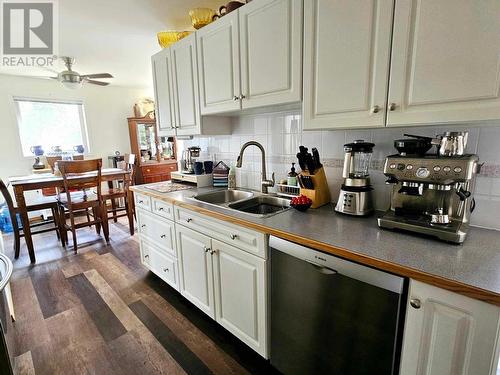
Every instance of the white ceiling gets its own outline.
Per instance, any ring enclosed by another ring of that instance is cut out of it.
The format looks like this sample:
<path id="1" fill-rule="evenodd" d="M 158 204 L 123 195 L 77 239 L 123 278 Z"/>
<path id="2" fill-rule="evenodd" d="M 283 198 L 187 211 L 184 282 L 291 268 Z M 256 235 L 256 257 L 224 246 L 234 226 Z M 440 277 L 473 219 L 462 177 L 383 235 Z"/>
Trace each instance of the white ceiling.
<path id="1" fill-rule="evenodd" d="M 188 13 L 190 9 L 198 7 L 208 7 L 216 10 L 226 0 L 63 0 L 59 0 L 59 56 L 69 56 L 77 58 L 73 69 L 82 74 L 106 72 L 113 74 L 115 78 L 111 80 L 112 84 L 118 86 L 148 88 L 152 86 L 150 56 L 161 49 L 156 41 L 156 32 L 164 30 L 193 30 Z M 52 75 L 52 74 L 39 68 L 8 68 L 0 67 L 0 73 L 30 76 Z M 55 66 L 56 70 L 63 70 L 64 66 Z"/>

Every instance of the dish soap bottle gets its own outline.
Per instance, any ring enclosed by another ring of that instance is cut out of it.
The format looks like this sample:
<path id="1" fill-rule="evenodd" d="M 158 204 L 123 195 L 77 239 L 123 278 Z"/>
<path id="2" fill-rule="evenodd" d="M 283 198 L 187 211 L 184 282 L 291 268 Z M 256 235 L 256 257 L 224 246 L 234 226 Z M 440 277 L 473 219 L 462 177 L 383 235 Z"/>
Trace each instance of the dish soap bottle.
<path id="1" fill-rule="evenodd" d="M 287 178 L 287 185 L 290 186 L 297 186 L 297 175 L 298 175 L 295 170 L 295 163 L 292 163 L 292 166 Z"/>
<path id="2" fill-rule="evenodd" d="M 236 189 L 236 168 L 232 165 L 230 168 L 228 175 L 228 189 Z"/>

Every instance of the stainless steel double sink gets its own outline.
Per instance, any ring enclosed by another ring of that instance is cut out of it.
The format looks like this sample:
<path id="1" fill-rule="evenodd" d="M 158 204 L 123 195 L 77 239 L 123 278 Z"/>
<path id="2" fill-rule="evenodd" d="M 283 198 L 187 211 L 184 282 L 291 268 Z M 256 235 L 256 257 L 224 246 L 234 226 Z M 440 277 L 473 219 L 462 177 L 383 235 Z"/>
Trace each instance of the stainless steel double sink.
<path id="1" fill-rule="evenodd" d="M 290 208 L 290 201 L 287 199 L 281 198 L 274 195 L 242 190 L 217 190 L 211 192 L 199 194 L 193 197 L 195 200 L 231 210 L 237 211 L 259 217 L 268 217 L 285 211 Z"/>

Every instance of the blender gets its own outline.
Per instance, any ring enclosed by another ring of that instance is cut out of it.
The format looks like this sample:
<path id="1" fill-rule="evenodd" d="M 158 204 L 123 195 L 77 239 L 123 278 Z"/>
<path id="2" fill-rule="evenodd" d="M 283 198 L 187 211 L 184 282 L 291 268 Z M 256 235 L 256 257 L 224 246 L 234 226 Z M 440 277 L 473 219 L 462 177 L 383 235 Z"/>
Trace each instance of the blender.
<path id="1" fill-rule="evenodd" d="M 373 189 L 371 185 L 368 171 L 373 150 L 374 144 L 360 140 L 356 140 L 352 143 L 344 144 L 345 157 L 342 176 L 344 180 L 335 209 L 338 212 L 345 214 L 357 216 L 364 216 L 373 213 L 373 200 L 372 193 Z"/>

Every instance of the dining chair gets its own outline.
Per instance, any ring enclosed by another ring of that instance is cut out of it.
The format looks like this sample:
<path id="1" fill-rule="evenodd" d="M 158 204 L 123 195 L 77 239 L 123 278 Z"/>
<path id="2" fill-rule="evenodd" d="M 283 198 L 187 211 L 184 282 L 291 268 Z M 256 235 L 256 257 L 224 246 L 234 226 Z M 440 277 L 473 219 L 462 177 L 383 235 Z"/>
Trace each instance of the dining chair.
<path id="1" fill-rule="evenodd" d="M 58 204 L 54 196 L 46 197 L 42 196 L 31 202 L 28 202 L 26 208 L 28 212 L 50 209 L 52 213 L 52 219 L 41 222 L 31 223 L 29 227 L 36 230 L 30 232 L 32 235 L 44 233 L 52 231 L 56 231 L 57 237 L 60 238 L 58 207 Z M 24 235 L 22 228 L 18 222 L 17 215 L 20 211 L 17 206 L 8 190 L 7 185 L 0 178 L 0 191 L 7 205 L 14 235 L 14 253 L 15 259 L 18 259 L 20 254 L 20 238 L 25 236 Z M 53 223 L 55 225 L 48 228 L 48 225 Z M 42 229 L 35 229 L 44 226 Z"/>
<path id="2" fill-rule="evenodd" d="M 58 167 L 61 173 L 63 179 L 64 191 L 57 196 L 61 221 L 61 238 L 64 246 L 68 244 L 68 239 L 67 232 L 71 230 L 73 239 L 73 247 L 76 254 L 77 250 L 77 243 L 76 230 L 85 227 L 95 225 L 97 233 L 100 234 L 100 228 L 102 227 L 106 241 L 109 242 L 109 232 L 101 190 L 102 177 L 101 179 L 102 159 L 90 159 L 92 160 L 74 161 L 58 161 Z M 82 212 L 88 212 L 89 208 L 93 212 L 92 219 L 85 222 L 75 223 L 75 214 Z M 73 193 L 72 189 L 83 190 L 83 195 L 81 192 Z M 70 222 L 68 226 L 65 211 L 68 213 Z"/>
<path id="3" fill-rule="evenodd" d="M 102 192 L 102 197 L 103 197 L 106 221 L 112 218 L 116 224 L 118 218 L 127 216 L 128 218 L 130 234 L 134 235 L 134 207 L 130 198 L 130 193 L 129 186 L 133 180 L 134 174 L 135 154 L 124 154 L 123 168 L 128 172 L 128 177 L 124 180 L 122 185 L 115 188 L 110 185 L 108 189 Z M 122 199 L 124 200 L 124 206 L 121 207 L 117 205 L 117 200 Z M 111 208 L 109 211 L 106 205 L 107 201 L 111 201 Z"/>

